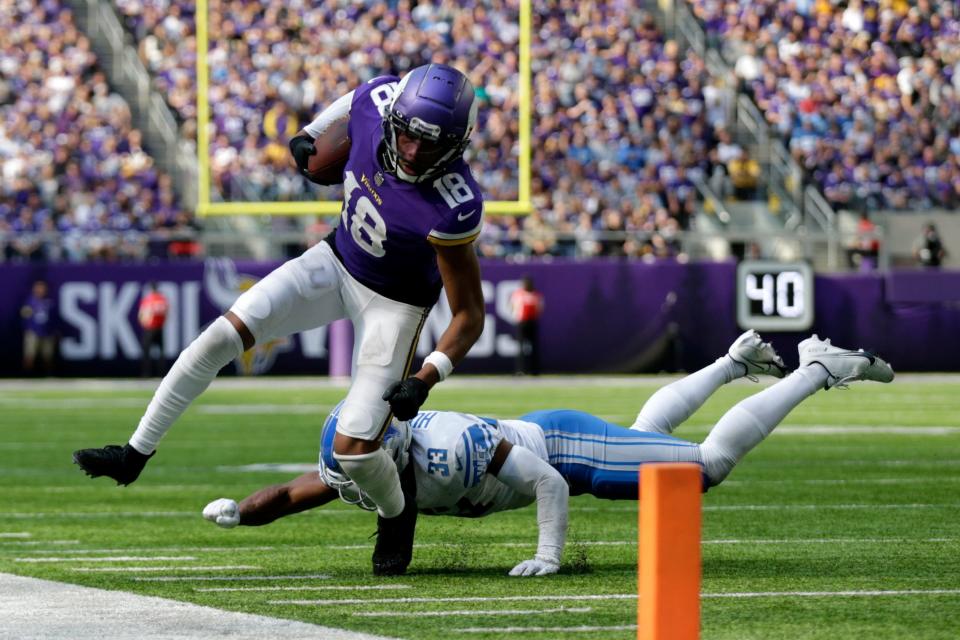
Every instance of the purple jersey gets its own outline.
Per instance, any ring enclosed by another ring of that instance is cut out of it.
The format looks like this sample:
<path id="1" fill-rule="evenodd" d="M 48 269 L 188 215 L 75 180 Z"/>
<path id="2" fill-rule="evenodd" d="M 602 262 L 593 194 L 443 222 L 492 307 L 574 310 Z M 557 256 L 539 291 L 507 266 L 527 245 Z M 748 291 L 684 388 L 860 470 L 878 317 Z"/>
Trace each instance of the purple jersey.
<path id="1" fill-rule="evenodd" d="M 442 286 L 433 245 L 455 245 L 469 243 L 477 237 L 482 227 L 483 202 L 479 185 L 461 158 L 448 165 L 443 176 L 417 184 L 407 183 L 383 171 L 379 158 L 383 141 L 382 110 L 390 105 L 399 79 L 391 75 L 373 79 L 355 90 L 350 110 L 349 129 L 351 144 L 350 154 L 344 172 L 344 204 L 339 225 L 330 240 L 335 252 L 349 273 L 365 286 L 393 300 L 428 308 L 436 302 Z"/>

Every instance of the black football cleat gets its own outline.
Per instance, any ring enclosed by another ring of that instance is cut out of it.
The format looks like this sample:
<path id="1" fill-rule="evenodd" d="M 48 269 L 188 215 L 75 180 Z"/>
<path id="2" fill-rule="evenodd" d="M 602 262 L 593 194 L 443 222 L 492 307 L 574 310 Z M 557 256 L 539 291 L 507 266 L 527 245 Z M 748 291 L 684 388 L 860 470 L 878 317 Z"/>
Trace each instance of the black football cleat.
<path id="1" fill-rule="evenodd" d="M 405 494 L 405 505 L 401 514 L 393 518 L 378 517 L 377 539 L 372 559 L 373 575 L 378 576 L 398 576 L 404 574 L 412 559 L 412 553 L 417 514 L 415 498 Z"/>
<path id="2" fill-rule="evenodd" d="M 374 576 L 396 576 L 404 574 L 412 559 L 413 542 L 418 511 L 416 504 L 416 482 L 413 464 L 408 464 L 400 473 L 400 482 L 405 501 L 404 509 L 397 517 L 389 518 L 378 517 L 377 539 L 372 559 L 373 571 Z"/>
<path id="3" fill-rule="evenodd" d="M 137 479 L 147 462 L 156 452 L 146 455 L 139 452 L 130 445 L 108 445 L 102 448 L 93 448 L 77 450 L 73 454 L 73 461 L 89 476 L 93 478 L 104 476 L 112 478 L 120 485 L 129 485 Z"/>

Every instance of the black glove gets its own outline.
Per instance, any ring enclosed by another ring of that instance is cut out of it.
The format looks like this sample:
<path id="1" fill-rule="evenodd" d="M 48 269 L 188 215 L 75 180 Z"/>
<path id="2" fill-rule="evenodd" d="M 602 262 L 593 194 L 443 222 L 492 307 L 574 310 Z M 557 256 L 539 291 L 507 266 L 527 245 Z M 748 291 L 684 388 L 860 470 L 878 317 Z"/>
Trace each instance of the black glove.
<path id="1" fill-rule="evenodd" d="M 407 379 L 393 383 L 383 394 L 382 399 L 388 402 L 396 418 L 400 420 L 409 420 L 415 417 L 420 407 L 427 398 L 429 391 L 428 385 L 420 379 L 415 377 L 408 377 Z"/>
<path id="2" fill-rule="evenodd" d="M 317 153 L 314 144 L 314 139 L 309 135 L 302 133 L 292 138 L 289 143 L 291 153 L 301 174 L 306 175 L 308 171 L 308 157 Z"/>

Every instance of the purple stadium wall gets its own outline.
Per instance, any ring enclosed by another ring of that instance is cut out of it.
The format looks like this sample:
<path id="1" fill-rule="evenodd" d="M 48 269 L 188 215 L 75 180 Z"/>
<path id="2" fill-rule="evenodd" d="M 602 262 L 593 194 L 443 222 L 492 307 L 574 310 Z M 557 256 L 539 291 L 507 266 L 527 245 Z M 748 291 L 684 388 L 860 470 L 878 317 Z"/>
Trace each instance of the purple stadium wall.
<path id="1" fill-rule="evenodd" d="M 547 372 L 624 372 L 692 370 L 721 355 L 736 334 L 734 264 L 644 264 L 622 261 L 558 262 L 518 265 L 490 262 L 482 265 L 488 316 L 484 334 L 459 371 L 477 373 L 511 372 L 517 347 L 508 318 L 509 297 L 523 275 L 529 274 L 546 298 L 546 311 L 541 327 L 543 369 Z M 60 317 L 59 374 L 70 376 L 131 376 L 139 373 L 140 345 L 135 311 L 144 285 L 153 279 L 173 303 L 165 332 L 166 355 L 170 360 L 242 292 L 276 265 L 213 258 L 204 263 L 49 265 L 0 265 L 0 376 L 20 375 L 21 333 L 19 310 L 35 279 L 46 279 L 56 300 Z M 960 272 L 905 272 L 817 276 L 815 286 L 815 319 L 812 331 L 832 338 L 838 345 L 874 348 L 891 361 L 897 370 L 959 370 L 960 362 Z M 320 329 L 259 347 L 234 365 L 233 373 L 324 374 L 328 371 L 327 330 Z M 450 314 L 443 299 L 426 324 L 418 350 L 421 356 L 428 354 L 446 325 Z M 795 365 L 798 334 L 768 334 L 789 365 Z"/>

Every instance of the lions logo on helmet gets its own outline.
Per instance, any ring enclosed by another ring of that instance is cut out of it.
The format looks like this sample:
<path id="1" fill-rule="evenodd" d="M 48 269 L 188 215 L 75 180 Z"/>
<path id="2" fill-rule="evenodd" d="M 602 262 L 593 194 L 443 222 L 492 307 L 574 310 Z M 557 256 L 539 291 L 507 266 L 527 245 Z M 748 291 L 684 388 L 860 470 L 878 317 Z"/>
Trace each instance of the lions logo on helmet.
<path id="1" fill-rule="evenodd" d="M 383 125 L 386 150 L 385 157 L 386 170 L 405 182 L 417 183 L 437 175 L 450 163 L 460 158 L 467 146 L 477 118 L 477 106 L 473 86 L 464 74 L 452 67 L 441 64 L 429 64 L 412 69 L 400 82 L 392 102 L 384 114 Z M 421 141 L 415 164 L 416 174 L 412 176 L 400 167 L 397 137 L 401 133 Z"/>
<path id="2" fill-rule="evenodd" d="M 334 456 L 333 442 L 336 434 L 337 423 L 344 401 L 336 405 L 327 418 L 322 428 L 319 467 L 320 478 L 330 487 L 337 490 L 341 498 L 345 503 L 358 506 L 370 511 L 376 511 L 376 505 L 344 472 Z M 381 445 L 390 455 L 397 466 L 398 472 L 403 470 L 409 462 L 409 449 L 412 437 L 411 431 L 407 423 L 392 420 L 385 433 Z"/>

